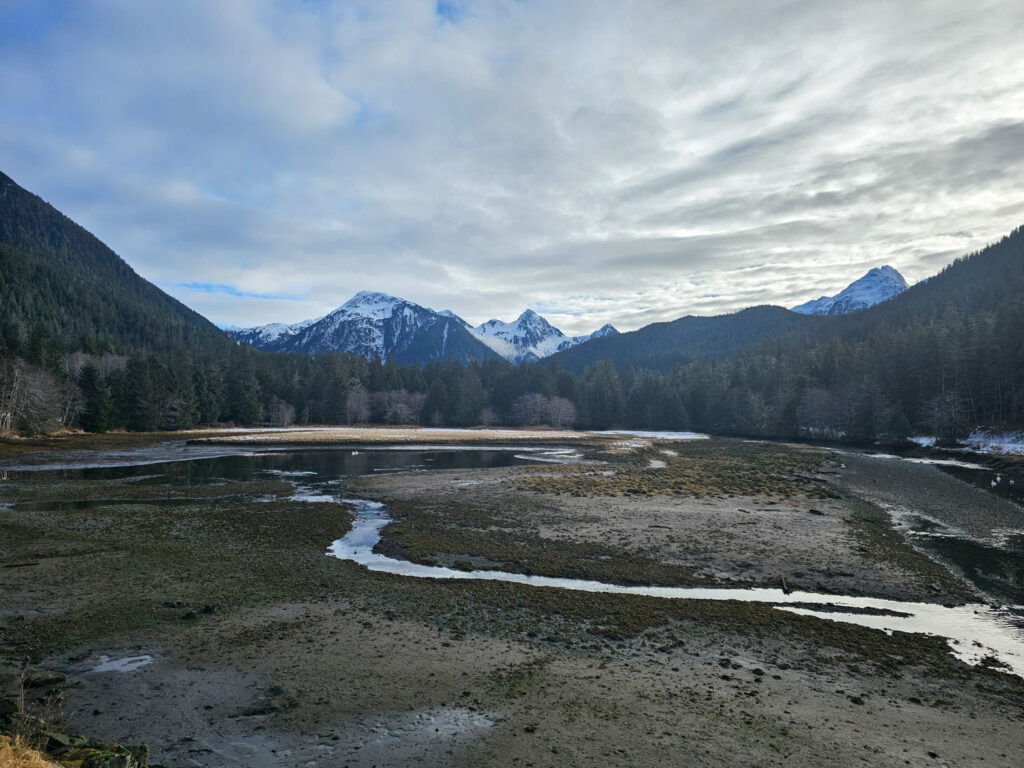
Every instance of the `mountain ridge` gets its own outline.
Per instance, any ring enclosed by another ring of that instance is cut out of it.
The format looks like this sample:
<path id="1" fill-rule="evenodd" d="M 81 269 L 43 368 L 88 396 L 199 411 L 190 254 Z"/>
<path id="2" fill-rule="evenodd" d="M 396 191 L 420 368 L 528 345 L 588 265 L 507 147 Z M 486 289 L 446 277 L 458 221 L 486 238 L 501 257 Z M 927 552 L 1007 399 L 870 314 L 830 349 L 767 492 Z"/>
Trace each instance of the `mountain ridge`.
<path id="1" fill-rule="evenodd" d="M 274 323 L 246 328 L 229 327 L 224 329 L 234 341 L 262 350 L 319 354 L 335 349 L 369 358 L 376 356 L 401 363 L 415 360 L 421 364 L 437 359 L 450 359 L 449 339 L 453 340 L 458 350 L 455 359 L 485 361 L 489 359 L 501 358 L 513 363 L 534 362 L 594 338 L 618 333 L 609 323 L 591 334 L 569 337 L 532 309 L 526 309 L 512 324 L 493 319 L 474 327 L 452 310 L 435 311 L 401 298 L 374 291 L 360 291 L 338 308 L 322 317 L 293 324 Z M 438 327 L 442 329 L 439 343 L 436 335 Z M 403 334 L 412 334 L 412 338 L 403 338 Z"/>
<path id="2" fill-rule="evenodd" d="M 909 287 L 904 277 L 895 269 L 887 264 L 870 270 L 865 275 L 849 284 L 840 292 L 832 296 L 824 296 L 790 308 L 794 312 L 807 315 L 832 315 L 845 314 L 870 307 L 899 295 Z"/>
<path id="3" fill-rule="evenodd" d="M 339 307 L 323 317 L 294 324 L 275 323 L 243 329 L 227 330 L 228 335 L 237 342 L 263 351 L 315 354 L 337 351 L 372 359 L 376 357 L 402 365 L 425 364 L 433 360 L 463 362 L 483 362 L 500 357 L 469 332 L 457 319 L 445 316 L 407 300 L 374 291 L 359 291 Z"/>

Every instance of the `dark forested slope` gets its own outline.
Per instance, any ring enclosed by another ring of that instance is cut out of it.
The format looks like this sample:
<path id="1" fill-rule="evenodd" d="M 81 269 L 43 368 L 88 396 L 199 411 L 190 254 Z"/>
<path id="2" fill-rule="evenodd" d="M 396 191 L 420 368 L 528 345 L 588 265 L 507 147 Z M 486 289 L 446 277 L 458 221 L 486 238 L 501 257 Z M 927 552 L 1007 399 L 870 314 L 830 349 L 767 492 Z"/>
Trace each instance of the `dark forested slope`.
<path id="1" fill-rule="evenodd" d="M 233 345 L 216 326 L 135 273 L 122 259 L 93 235 L 0 172 L 0 355 L 17 355 L 47 347 L 59 351 L 165 353 L 176 350 L 212 347 L 223 349 Z"/>
<path id="2" fill-rule="evenodd" d="M 795 332 L 802 333 L 815 332 L 828 322 L 827 318 L 797 314 L 780 307 L 760 306 L 746 309 L 736 313 L 711 317 L 689 316 L 670 322 L 656 323 L 631 332 L 593 339 L 551 357 L 567 370 L 578 372 L 602 359 L 611 359 L 618 367 L 628 365 L 634 368 L 668 372 L 695 359 L 720 359 Z"/>

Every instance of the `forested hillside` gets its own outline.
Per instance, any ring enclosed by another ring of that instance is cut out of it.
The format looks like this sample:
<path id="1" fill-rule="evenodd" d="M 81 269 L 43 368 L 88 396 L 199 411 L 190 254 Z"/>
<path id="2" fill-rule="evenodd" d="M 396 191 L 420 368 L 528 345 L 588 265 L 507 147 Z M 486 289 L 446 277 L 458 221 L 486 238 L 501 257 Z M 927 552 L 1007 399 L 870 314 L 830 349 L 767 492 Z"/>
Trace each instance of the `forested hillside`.
<path id="1" fill-rule="evenodd" d="M 206 346 L 222 350 L 229 345 L 222 332 L 211 323 L 136 274 L 122 259 L 90 233 L 0 172 L 0 306 L 4 307 L 0 324 L 0 354 L 33 356 L 72 349 L 91 353 L 164 352 Z"/>
<path id="2" fill-rule="evenodd" d="M 795 332 L 809 334 L 818 332 L 827 319 L 797 314 L 780 307 L 760 306 L 746 309 L 736 313 L 711 317 L 687 316 L 674 321 L 651 324 L 636 331 L 598 338 L 556 354 L 553 358 L 565 369 L 580 372 L 602 359 L 611 359 L 620 367 L 629 365 L 635 368 L 669 372 L 696 359 L 721 359 Z"/>
<path id="3" fill-rule="evenodd" d="M 794 334 L 719 363 L 699 361 L 675 372 L 692 419 L 708 428 L 752 434 L 805 435 L 870 440 L 879 435 L 894 441 L 912 430 L 926 430 L 948 441 L 978 425 L 1018 429 L 1024 426 L 1024 229 L 1020 228 L 982 251 L 957 260 L 939 274 L 887 302 L 849 315 L 825 318 L 816 335 Z"/>

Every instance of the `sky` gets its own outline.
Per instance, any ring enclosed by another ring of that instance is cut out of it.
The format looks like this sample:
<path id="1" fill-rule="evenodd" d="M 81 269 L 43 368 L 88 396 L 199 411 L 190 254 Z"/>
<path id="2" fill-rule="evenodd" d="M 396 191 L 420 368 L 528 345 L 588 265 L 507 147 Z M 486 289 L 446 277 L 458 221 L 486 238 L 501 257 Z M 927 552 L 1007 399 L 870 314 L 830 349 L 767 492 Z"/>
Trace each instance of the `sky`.
<path id="1" fill-rule="evenodd" d="M 566 333 L 585 333 L 609 322 L 623 331 L 689 314 L 712 315 L 766 303 L 790 306 L 837 291 L 875 265 L 891 264 L 913 283 L 1024 224 L 1024 7 L 1020 0 L 849 2 L 574 0 L 367 0 L 177 0 L 173 2 L 0 0 L 0 169 L 91 231 L 145 277 L 216 323 L 244 326 L 309 319 L 325 314 L 362 289 L 389 293 L 435 309 L 451 309 L 474 324 L 535 308 Z"/>

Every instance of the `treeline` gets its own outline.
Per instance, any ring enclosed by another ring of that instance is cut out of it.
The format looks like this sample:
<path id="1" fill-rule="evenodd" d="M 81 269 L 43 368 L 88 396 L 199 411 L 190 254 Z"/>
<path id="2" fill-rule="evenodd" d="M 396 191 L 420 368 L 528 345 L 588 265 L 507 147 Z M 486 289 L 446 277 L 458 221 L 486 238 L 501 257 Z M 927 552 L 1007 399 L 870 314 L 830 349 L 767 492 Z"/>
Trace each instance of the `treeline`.
<path id="1" fill-rule="evenodd" d="M 239 346 L 222 360 L 202 363 L 180 354 L 169 357 L 67 354 L 56 360 L 17 358 L 0 359 L 0 429 L 25 433 L 49 432 L 62 427 L 99 431 L 118 429 L 141 431 L 185 429 L 201 424 L 226 423 L 271 426 L 299 424 L 351 425 L 364 423 L 445 426 L 505 425 L 614 426 L 622 421 L 623 397 L 614 367 L 608 362 L 579 377 L 545 366 L 513 366 L 505 362 L 430 364 L 422 368 L 332 353 L 315 357 L 256 352 Z"/>
<path id="2" fill-rule="evenodd" d="M 62 353 L 33 333 L 10 354 L 0 356 L 0 431 L 48 432 L 63 426 L 91 430 L 173 430 L 214 423 L 281 426 L 293 424 L 551 425 L 584 428 L 696 429 L 722 434 L 898 443 L 922 431 L 950 444 L 976 426 L 1024 429 L 1024 279 L 1015 277 L 1001 300 L 966 313 L 953 301 L 942 311 L 905 313 L 887 308 L 890 318 L 850 333 L 821 337 L 789 336 L 725 359 L 692 361 L 667 373 L 616 366 L 602 359 L 578 374 L 563 370 L 556 361 L 516 366 L 500 361 L 402 366 L 335 353 L 315 356 L 263 353 L 232 345 L 191 355 L 180 348 L 163 355 Z"/>

